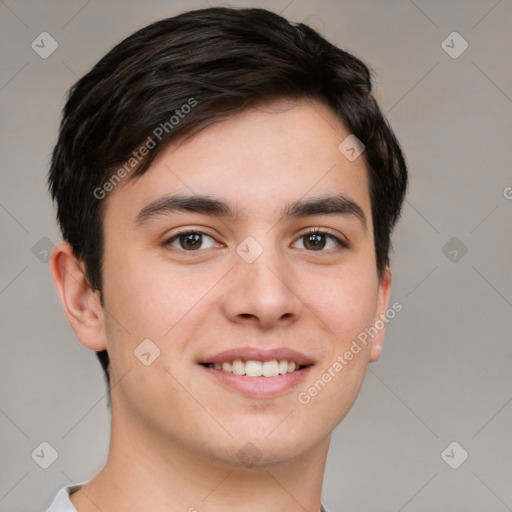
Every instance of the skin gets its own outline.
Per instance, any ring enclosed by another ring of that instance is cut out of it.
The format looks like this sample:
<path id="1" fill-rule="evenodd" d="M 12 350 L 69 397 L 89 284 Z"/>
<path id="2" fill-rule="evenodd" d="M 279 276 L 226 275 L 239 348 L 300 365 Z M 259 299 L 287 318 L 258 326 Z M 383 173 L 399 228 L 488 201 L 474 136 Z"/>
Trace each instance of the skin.
<path id="1" fill-rule="evenodd" d="M 108 350 L 111 362 L 112 402 L 111 444 L 106 465 L 91 482 L 70 497 L 79 512 L 141 511 L 239 511 L 319 511 L 324 471 L 331 433 L 350 409 L 359 391 L 368 363 L 379 358 L 384 336 L 383 329 L 307 404 L 300 404 L 296 395 L 311 386 L 350 346 L 355 337 L 387 311 L 391 280 L 389 268 L 379 280 L 377 275 L 367 171 L 363 156 L 351 162 L 337 149 L 349 132 L 327 107 L 317 102 L 282 101 L 244 112 L 167 147 L 142 177 L 125 181 L 107 196 L 104 220 L 105 245 L 103 275 L 104 309 L 99 304 L 99 294 L 88 289 L 83 263 L 75 259 L 68 244 L 60 243 L 52 254 L 51 269 L 66 315 L 82 345 L 92 350 Z M 200 359 L 228 349 L 247 346 L 264 348 L 289 347 L 304 353 L 315 361 L 305 380 L 296 387 L 273 398 L 253 398 L 221 385 L 196 363 Z M 236 204 L 238 211 L 234 218 L 184 212 L 157 215 L 138 226 L 135 220 L 141 209 L 159 197 L 174 193 L 203 194 Z M 282 207 L 293 201 L 337 193 L 345 195 L 360 206 L 367 220 L 366 230 L 355 215 L 311 215 L 303 218 L 279 220 Z M 184 250 L 177 239 L 166 246 L 165 242 L 183 228 L 206 233 L 204 249 Z M 303 235 L 306 228 L 318 228 L 350 243 L 346 249 L 327 236 L 325 248 L 312 249 Z M 250 265 L 236 253 L 236 247 L 250 235 L 264 248 L 262 254 Z M 134 349 L 147 337 L 160 349 L 160 356 L 146 367 L 134 355 Z M 249 441 L 257 448 L 259 459 L 251 468 L 242 463 L 238 453 Z"/>

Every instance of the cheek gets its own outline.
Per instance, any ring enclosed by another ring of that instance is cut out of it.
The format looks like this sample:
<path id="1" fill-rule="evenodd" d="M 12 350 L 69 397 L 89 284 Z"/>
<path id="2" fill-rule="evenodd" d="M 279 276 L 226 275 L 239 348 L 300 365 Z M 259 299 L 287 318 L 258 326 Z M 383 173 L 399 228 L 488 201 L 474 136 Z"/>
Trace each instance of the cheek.
<path id="1" fill-rule="evenodd" d="M 105 323 L 109 354 L 112 365 L 113 382 L 130 375 L 119 388 L 119 392 L 124 394 L 122 400 L 140 408 L 142 418 L 146 414 L 151 417 L 151 411 L 144 409 L 154 402 L 144 394 L 150 389 L 164 389 L 172 395 L 180 396 L 180 388 L 166 370 L 166 363 L 170 361 L 178 368 L 186 355 L 187 334 L 193 327 L 193 311 L 206 291 L 208 283 L 202 283 L 183 272 L 170 274 L 169 270 L 157 265 L 127 257 L 123 262 L 115 266 L 105 261 L 105 275 L 109 278 L 104 280 L 106 316 Z M 150 353 L 145 362 L 143 354 Z"/>
<path id="2" fill-rule="evenodd" d="M 323 323 L 334 338 L 333 350 L 337 353 L 344 351 L 359 334 L 367 327 L 372 324 L 376 312 L 378 287 L 376 275 L 368 269 L 358 274 L 356 270 L 334 277 L 326 278 L 319 283 L 314 294 L 310 293 L 308 304 Z"/>
<path id="3" fill-rule="evenodd" d="M 147 261 L 143 258 L 139 258 L 135 255 L 129 255 L 116 265 L 105 261 L 105 289 L 109 312 L 114 319 L 119 319 L 127 331 L 136 336 L 161 338 L 180 320 L 193 305 L 204 287 L 184 271 L 172 273 L 165 265 Z"/>
<path id="4" fill-rule="evenodd" d="M 352 406 L 360 390 L 369 361 L 370 346 L 358 341 L 358 335 L 374 322 L 377 300 L 377 284 L 372 272 L 368 270 L 357 277 L 355 273 L 350 273 L 350 279 L 346 276 L 327 280 L 316 295 L 314 301 L 309 304 L 314 313 L 325 327 L 324 337 L 333 341 L 329 344 L 329 353 L 318 370 L 301 390 L 297 397 L 298 402 L 311 422 L 321 429 L 333 429 L 345 416 Z M 324 338 L 321 343 L 327 345 Z"/>
<path id="5" fill-rule="evenodd" d="M 135 255 L 128 255 L 118 264 L 114 264 L 110 261 L 105 261 L 104 285 L 107 313 L 105 317 L 110 358 L 121 372 L 133 367 L 134 361 L 138 369 L 138 363 L 133 356 L 133 352 L 143 340 L 150 339 L 160 351 L 161 357 L 156 366 L 166 359 L 177 362 L 181 357 L 186 358 L 186 346 L 189 340 L 200 328 L 205 305 L 211 297 L 211 291 L 224 273 L 218 269 L 199 273 L 193 268 L 172 269 L 168 261 L 151 261 Z M 172 351 L 172 359 L 168 354 Z"/>

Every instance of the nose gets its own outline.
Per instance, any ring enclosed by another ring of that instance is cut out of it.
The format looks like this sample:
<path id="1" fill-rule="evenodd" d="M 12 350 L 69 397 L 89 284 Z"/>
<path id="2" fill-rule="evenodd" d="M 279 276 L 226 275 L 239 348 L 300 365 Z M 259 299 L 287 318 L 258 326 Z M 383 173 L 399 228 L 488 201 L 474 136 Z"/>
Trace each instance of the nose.
<path id="1" fill-rule="evenodd" d="M 252 325 L 265 329 L 292 324 L 298 317 L 303 305 L 295 290 L 297 282 L 290 267 L 277 250 L 264 249 L 261 255 L 253 262 L 249 263 L 236 254 L 235 259 L 235 265 L 228 278 L 228 284 L 224 294 L 221 305 L 224 314 L 230 321 L 241 324 Z"/>

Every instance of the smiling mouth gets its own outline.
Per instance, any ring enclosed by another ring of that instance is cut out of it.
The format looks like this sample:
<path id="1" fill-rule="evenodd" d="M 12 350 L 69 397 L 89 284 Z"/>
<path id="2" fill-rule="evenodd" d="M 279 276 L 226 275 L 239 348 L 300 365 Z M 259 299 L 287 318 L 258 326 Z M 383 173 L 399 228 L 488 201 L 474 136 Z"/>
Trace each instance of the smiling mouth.
<path id="1" fill-rule="evenodd" d="M 275 377 L 289 373 L 297 372 L 311 365 L 301 365 L 293 361 L 273 359 L 268 361 L 246 360 L 237 359 L 220 363 L 200 363 L 205 367 L 216 370 L 241 376 L 252 377 Z"/>

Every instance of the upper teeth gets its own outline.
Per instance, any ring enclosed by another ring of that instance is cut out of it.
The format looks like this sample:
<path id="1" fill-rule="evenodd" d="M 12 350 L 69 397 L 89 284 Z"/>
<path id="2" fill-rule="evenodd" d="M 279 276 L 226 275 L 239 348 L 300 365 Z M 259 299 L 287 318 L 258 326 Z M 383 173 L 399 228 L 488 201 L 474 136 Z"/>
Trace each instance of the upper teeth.
<path id="1" fill-rule="evenodd" d="M 294 371 L 301 366 L 293 361 L 289 362 L 286 360 L 273 360 L 264 362 L 253 360 L 235 360 L 231 362 L 215 363 L 210 363 L 207 367 L 232 373 L 239 375 L 244 375 L 252 377 L 264 376 L 267 377 L 272 377 Z"/>

